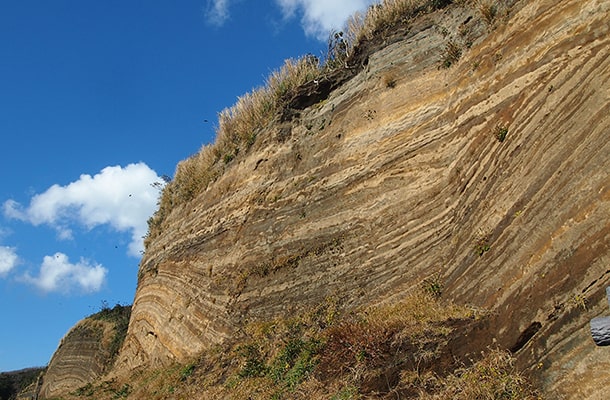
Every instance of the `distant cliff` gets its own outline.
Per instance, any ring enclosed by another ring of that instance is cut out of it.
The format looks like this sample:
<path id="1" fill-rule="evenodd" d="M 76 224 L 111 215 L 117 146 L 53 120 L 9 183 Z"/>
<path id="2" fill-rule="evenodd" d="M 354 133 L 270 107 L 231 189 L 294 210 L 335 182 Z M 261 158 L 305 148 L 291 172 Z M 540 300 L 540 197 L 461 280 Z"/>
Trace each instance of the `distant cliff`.
<path id="1" fill-rule="evenodd" d="M 341 313 L 399 301 L 432 276 L 442 301 L 485 311 L 485 322 L 474 333 L 463 337 L 455 354 L 474 358 L 493 347 L 507 350 L 547 398 L 603 399 L 610 384 L 610 352 L 593 344 L 588 329 L 589 319 L 608 312 L 604 292 L 610 281 L 610 70 L 610 2 L 603 0 L 442 2 L 439 9 L 417 12 L 388 29 L 375 31 L 347 55 L 341 70 L 307 82 L 285 96 L 285 106 L 230 151 L 209 148 L 192 159 L 210 157 L 206 176 L 196 174 L 187 161 L 178 168 L 197 184 L 195 191 L 173 182 L 155 219 L 141 266 L 128 333 L 113 374 L 126 377 L 136 371 L 189 363 L 205 352 L 231 342 L 253 323 L 300 315 L 334 298 Z M 243 348 L 255 378 L 268 378 Z"/>
<path id="2" fill-rule="evenodd" d="M 110 370 L 125 337 L 131 310 L 130 306 L 117 305 L 112 308 L 105 308 L 83 320 L 73 327 L 61 341 L 48 366 L 42 377 L 38 394 L 40 398 L 54 398 L 76 390 L 90 384 Z"/>

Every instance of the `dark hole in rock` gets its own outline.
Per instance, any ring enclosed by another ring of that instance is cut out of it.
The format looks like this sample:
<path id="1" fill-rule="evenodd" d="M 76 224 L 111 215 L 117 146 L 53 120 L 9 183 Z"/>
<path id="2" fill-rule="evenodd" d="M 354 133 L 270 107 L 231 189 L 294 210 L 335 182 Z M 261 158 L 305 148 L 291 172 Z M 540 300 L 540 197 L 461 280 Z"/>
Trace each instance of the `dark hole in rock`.
<path id="1" fill-rule="evenodd" d="M 534 321 L 523 331 L 514 345 L 510 349 L 510 353 L 515 353 L 525 346 L 535 334 L 539 331 L 542 326 L 541 322 Z"/>

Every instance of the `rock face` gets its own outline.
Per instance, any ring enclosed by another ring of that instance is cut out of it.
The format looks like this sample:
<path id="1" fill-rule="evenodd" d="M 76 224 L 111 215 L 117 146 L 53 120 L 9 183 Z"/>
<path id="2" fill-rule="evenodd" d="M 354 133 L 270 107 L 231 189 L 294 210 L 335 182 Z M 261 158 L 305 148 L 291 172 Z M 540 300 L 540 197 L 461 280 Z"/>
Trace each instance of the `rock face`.
<path id="1" fill-rule="evenodd" d="M 110 334 L 111 326 L 101 321 L 92 322 L 88 320 L 83 320 L 73 327 L 60 344 L 58 349 L 52 357 L 47 371 L 44 377 L 40 393 L 41 398 L 52 398 L 79 388 L 99 377 L 104 370 L 104 364 L 105 358 L 102 354 L 102 339 Z"/>
<path id="2" fill-rule="evenodd" d="M 474 355 L 492 345 L 510 349 L 549 398 L 603 398 L 610 383 L 610 352 L 595 346 L 590 336 L 589 320 L 608 311 L 604 291 L 610 280 L 610 143 L 610 3 L 606 0 L 518 1 L 488 34 L 479 10 L 453 6 L 424 17 L 369 56 L 367 67 L 329 94 L 329 98 L 293 114 L 291 119 L 266 127 L 251 150 L 233 161 L 227 171 L 192 202 L 174 209 L 167 219 L 167 228 L 149 244 L 143 259 L 129 329 L 118 363 L 123 370 L 187 360 L 209 346 L 233 336 L 248 321 L 293 313 L 334 296 L 347 308 L 394 300 L 427 277 L 438 273 L 444 284 L 443 297 L 493 311 L 487 333 L 463 343 Z M 461 59 L 447 58 L 456 42 L 462 49 Z"/>
<path id="3" fill-rule="evenodd" d="M 105 309 L 96 314 L 82 320 L 73 327 L 62 340 L 52 358 L 42 379 L 36 398 L 45 399 L 55 398 L 72 392 L 96 380 L 109 370 L 125 335 L 126 326 L 130 313 L 130 307 L 118 305 L 111 309 Z"/>

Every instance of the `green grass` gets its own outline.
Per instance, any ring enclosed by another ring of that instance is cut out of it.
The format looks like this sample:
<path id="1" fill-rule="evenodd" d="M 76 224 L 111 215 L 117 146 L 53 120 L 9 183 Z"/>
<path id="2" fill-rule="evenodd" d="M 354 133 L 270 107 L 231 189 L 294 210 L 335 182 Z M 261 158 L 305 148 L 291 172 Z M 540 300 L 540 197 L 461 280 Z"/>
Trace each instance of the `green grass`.
<path id="1" fill-rule="evenodd" d="M 113 380 L 84 387 L 76 398 L 116 399 L 123 398 L 144 398 L 153 400 L 169 398 L 250 399 L 291 399 L 296 398 L 345 400 L 371 398 L 472 399 L 496 399 L 531 400 L 536 396 L 524 377 L 515 368 L 510 353 L 489 350 L 477 363 L 470 360 L 455 360 L 447 344 L 450 339 L 466 333 L 472 324 L 485 323 L 485 313 L 456 305 L 425 288 L 439 284 L 439 276 L 434 276 L 422 283 L 418 289 L 394 303 L 365 308 L 352 312 L 341 312 L 340 301 L 330 297 L 318 306 L 291 317 L 251 322 L 232 341 L 205 351 L 196 359 L 182 365 L 178 364 L 155 370 L 135 371 L 128 380 Z M 437 365 L 447 365 L 445 370 L 439 372 Z"/>

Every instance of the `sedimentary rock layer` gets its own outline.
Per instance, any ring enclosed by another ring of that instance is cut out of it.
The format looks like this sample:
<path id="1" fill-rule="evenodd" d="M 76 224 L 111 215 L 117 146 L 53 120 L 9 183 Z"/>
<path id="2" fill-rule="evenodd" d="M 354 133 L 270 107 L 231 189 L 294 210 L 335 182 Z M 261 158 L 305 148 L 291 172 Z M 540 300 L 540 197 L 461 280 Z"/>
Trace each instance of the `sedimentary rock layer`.
<path id="1" fill-rule="evenodd" d="M 97 320 L 85 319 L 74 326 L 62 340 L 57 350 L 54 354 L 44 375 L 38 396 L 43 399 L 56 397 L 73 391 L 93 381 L 102 375 L 107 369 L 110 358 L 107 348 L 107 344 L 114 333 L 114 325 L 109 322 Z"/>
<path id="2" fill-rule="evenodd" d="M 300 112 L 290 121 L 266 127 L 248 153 L 235 159 L 224 174 L 189 204 L 175 208 L 167 218 L 167 228 L 150 243 L 143 258 L 128 336 L 119 363 L 124 368 L 187 360 L 211 345 L 235 335 L 250 320 L 294 313 L 334 296 L 345 308 L 397 299 L 428 276 L 439 274 L 445 298 L 493 311 L 487 334 L 470 340 L 465 351 L 478 352 L 492 345 L 514 350 L 521 367 L 529 369 L 546 392 L 577 398 L 596 398 L 610 382 L 610 357 L 594 345 L 588 332 L 589 319 L 607 311 L 603 291 L 610 282 L 610 146 L 607 135 L 610 130 L 610 2 L 601 0 L 519 1 L 487 29 L 478 10 L 453 6 L 414 22 L 398 39 L 370 56 L 366 68 L 336 90 L 327 99 Z M 462 47 L 462 57 L 443 69 L 450 42 Z M 595 378 L 584 374 L 595 367 Z"/>

